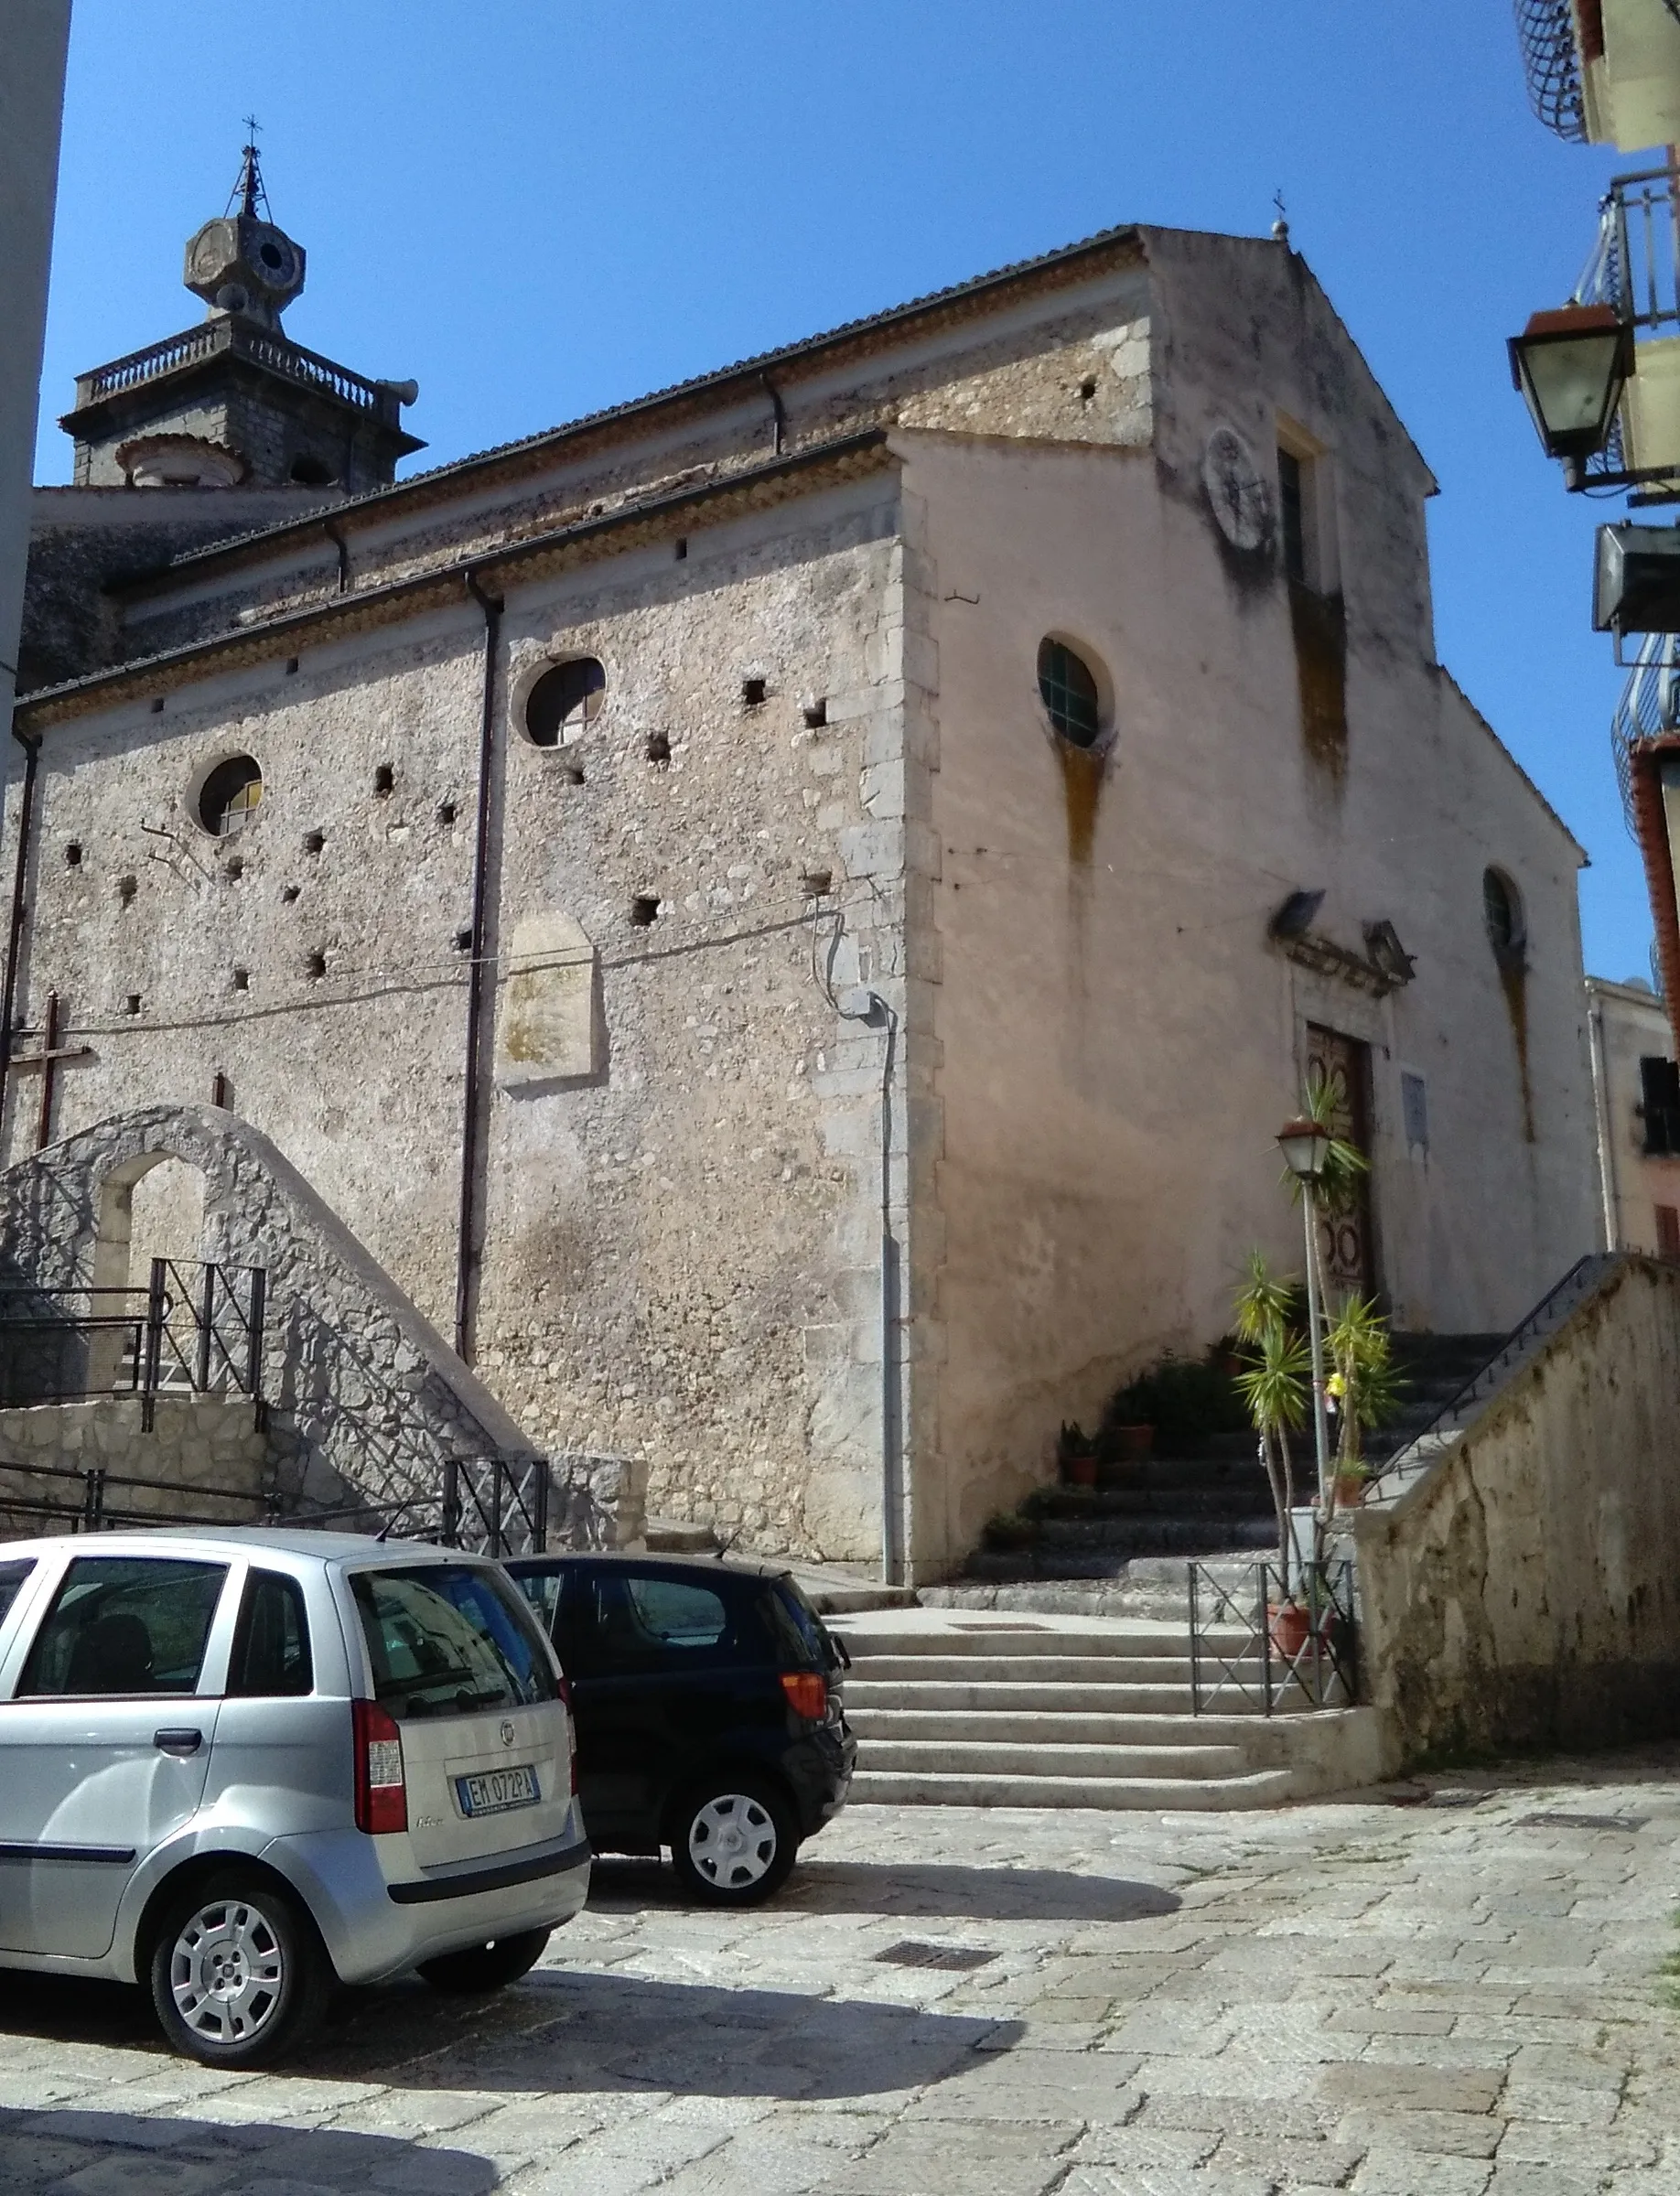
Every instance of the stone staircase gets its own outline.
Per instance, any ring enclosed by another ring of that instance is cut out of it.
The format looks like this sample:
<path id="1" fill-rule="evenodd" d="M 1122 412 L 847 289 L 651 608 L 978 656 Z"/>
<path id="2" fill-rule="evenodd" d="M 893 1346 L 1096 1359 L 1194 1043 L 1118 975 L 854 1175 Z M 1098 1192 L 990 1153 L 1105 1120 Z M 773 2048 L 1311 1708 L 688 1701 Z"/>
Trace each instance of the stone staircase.
<path id="1" fill-rule="evenodd" d="M 1109 1468 L 1095 1489 L 1060 1485 L 1039 1489 L 1019 1505 L 1031 1538 L 1018 1549 L 981 1548 L 969 1557 L 962 1579 L 921 1593 L 922 1602 L 945 1606 L 1171 1619 L 1188 1617 L 1187 1563 L 1212 1563 L 1222 1583 L 1235 1584 L 1239 1566 L 1276 1550 L 1276 1530 L 1268 1481 L 1257 1459 L 1255 1436 L 1244 1432 L 1210 1437 L 1197 1456 L 1163 1456 Z M 1367 1459 L 1375 1480 L 1415 1459 L 1417 1437 L 1510 1340 L 1499 1334 L 1395 1335 L 1393 1348 L 1404 1386 L 1400 1407 L 1391 1423 L 1366 1440 Z M 1295 1462 L 1302 1498 L 1308 1493 L 1313 1465 L 1309 1435 L 1297 1440 Z"/>
<path id="2" fill-rule="evenodd" d="M 1373 1711 L 1348 1707 L 1265 1717 L 1235 1698 L 1229 1712 L 1192 1716 L 1189 1635 L 1182 1622 L 1032 1616 L 994 1620 L 964 1611 L 924 1608 L 848 1618 L 842 1632 L 854 1663 L 845 1684 L 846 1713 L 861 1742 L 852 1796 L 856 1802 L 1171 1810 L 1255 1808 L 1367 1781 L 1379 1772 Z M 1218 1634 L 1213 1645 L 1235 1656 L 1243 1635 Z"/>

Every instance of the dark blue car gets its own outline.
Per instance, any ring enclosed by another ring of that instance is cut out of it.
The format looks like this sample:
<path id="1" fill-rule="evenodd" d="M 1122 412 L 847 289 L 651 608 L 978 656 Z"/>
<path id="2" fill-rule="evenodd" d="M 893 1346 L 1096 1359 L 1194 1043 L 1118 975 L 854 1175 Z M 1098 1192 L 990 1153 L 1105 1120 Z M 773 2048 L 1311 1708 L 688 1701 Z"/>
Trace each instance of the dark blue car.
<path id="1" fill-rule="evenodd" d="M 770 1897 L 789 1876 L 798 1847 L 845 1804 L 857 1748 L 843 1715 L 844 1653 L 791 1575 L 767 1575 L 712 1559 L 652 1556 L 565 1556 L 513 1559 L 506 1566 L 549 1630 L 571 1688 L 583 1816 L 596 1850 L 653 1855 L 669 1846 L 676 1873 L 693 1897 L 710 1904 L 745 1906 Z"/>

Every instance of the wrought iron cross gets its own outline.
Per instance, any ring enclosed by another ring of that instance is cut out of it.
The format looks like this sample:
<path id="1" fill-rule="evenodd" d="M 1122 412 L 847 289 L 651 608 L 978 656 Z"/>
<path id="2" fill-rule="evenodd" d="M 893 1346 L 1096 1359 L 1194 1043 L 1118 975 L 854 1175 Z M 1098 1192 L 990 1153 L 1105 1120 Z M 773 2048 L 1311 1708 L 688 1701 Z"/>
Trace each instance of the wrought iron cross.
<path id="1" fill-rule="evenodd" d="M 94 1058 L 92 1047 L 59 1045 L 60 1031 L 60 1003 L 58 992 L 50 991 L 47 996 L 45 1026 L 41 1049 L 35 1053 L 12 1052 L 9 1065 L 14 1071 L 38 1070 L 42 1075 L 35 1149 L 43 1149 L 50 1140 L 51 1114 L 59 1064 L 63 1061 Z"/>

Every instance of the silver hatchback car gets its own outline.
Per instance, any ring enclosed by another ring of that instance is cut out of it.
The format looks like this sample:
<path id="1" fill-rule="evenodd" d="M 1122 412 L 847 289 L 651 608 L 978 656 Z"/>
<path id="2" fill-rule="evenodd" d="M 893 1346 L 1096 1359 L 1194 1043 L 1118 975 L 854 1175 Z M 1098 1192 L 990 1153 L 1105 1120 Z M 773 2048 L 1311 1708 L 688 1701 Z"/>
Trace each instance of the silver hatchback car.
<path id="1" fill-rule="evenodd" d="M 542 1631 L 498 1565 L 454 1551 L 343 1535 L 279 1530 L 135 1532 L 0 1544 L 0 1965 L 147 1984 L 162 2026 L 175 2047 L 211 2065 L 270 2062 L 317 2022 L 335 1983 L 372 1983 L 412 1967 L 442 1990 L 490 1990 L 522 1975 L 587 1898 L 590 1857 L 576 1795 L 573 1735 L 564 1681 Z"/>

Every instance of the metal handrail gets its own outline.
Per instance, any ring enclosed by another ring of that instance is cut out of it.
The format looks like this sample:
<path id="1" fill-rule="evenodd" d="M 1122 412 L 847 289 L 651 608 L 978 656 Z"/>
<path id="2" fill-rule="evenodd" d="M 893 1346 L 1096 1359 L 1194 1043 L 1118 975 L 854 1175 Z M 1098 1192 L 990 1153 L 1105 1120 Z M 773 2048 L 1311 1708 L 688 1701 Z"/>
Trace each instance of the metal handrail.
<path id="1" fill-rule="evenodd" d="M 1541 1324 L 1567 1294 L 1577 1287 L 1588 1272 L 1614 1263 L 1617 1254 L 1589 1253 L 1583 1254 L 1513 1329 L 1488 1359 L 1421 1429 L 1410 1437 L 1398 1454 L 1373 1473 L 1373 1482 L 1391 1477 L 1407 1478 L 1425 1469 L 1432 1459 L 1424 1457 L 1408 1465 L 1403 1459 L 1454 1421 L 1476 1398 L 1483 1382 L 1507 1365 L 1513 1354 L 1537 1333 Z"/>

